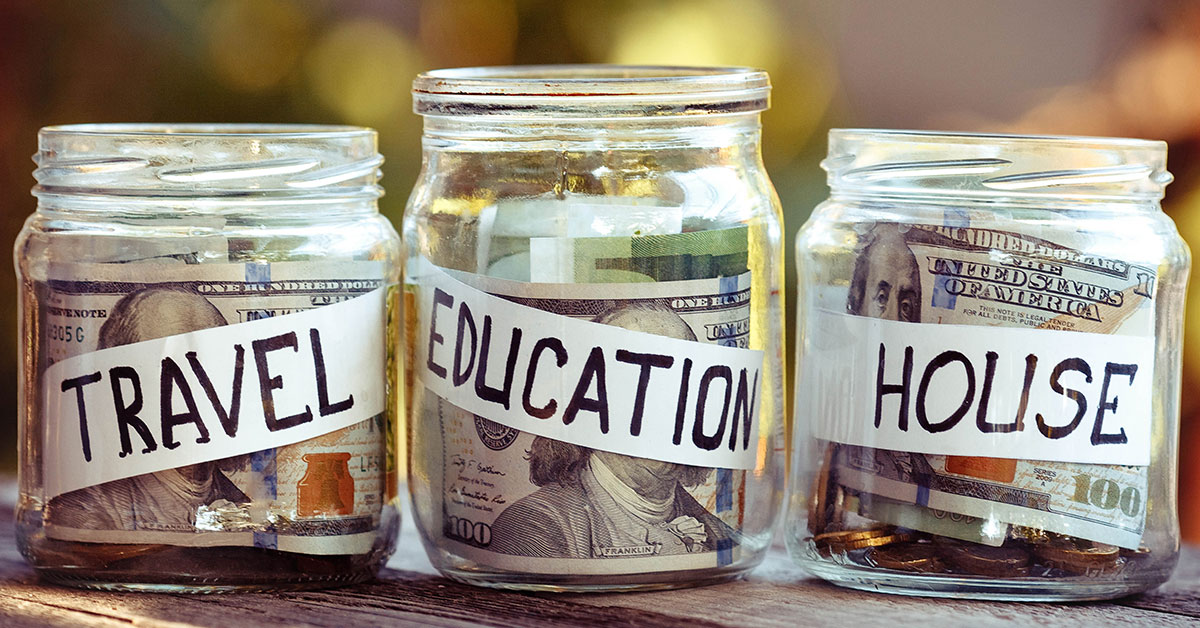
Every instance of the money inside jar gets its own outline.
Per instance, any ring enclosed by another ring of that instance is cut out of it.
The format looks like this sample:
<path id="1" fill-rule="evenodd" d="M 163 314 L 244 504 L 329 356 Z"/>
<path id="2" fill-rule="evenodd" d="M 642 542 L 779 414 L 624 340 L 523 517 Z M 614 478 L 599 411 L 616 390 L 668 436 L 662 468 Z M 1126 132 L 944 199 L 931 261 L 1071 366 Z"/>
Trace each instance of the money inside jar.
<path id="1" fill-rule="evenodd" d="M 311 587 L 371 578 L 390 552 L 396 531 L 394 435 L 386 409 L 395 389 L 395 364 L 387 365 L 386 343 L 398 335 L 394 284 L 398 271 L 399 239 L 375 209 L 377 156 L 369 129 L 214 127 L 181 128 L 91 125 L 44 129 L 38 172 L 40 205 L 17 246 L 24 283 L 22 323 L 28 348 L 18 531 L 31 564 L 56 581 L 95 588 L 212 591 Z M 335 213 L 312 203 L 304 184 L 338 175 L 344 185 L 312 188 L 340 200 Z M 281 229 L 277 216 L 301 207 L 306 217 Z M 79 188 L 101 199 L 76 197 Z"/>
<path id="2" fill-rule="evenodd" d="M 425 169 L 412 195 L 404 231 L 410 249 L 406 273 L 407 356 L 411 375 L 409 453 L 414 515 L 433 565 L 446 576 L 478 585 L 520 589 L 597 591 L 688 586 L 735 578 L 763 559 L 781 492 L 782 372 L 778 260 L 778 213 L 758 156 L 758 113 L 766 106 L 767 75 L 747 68 L 565 67 L 439 69 L 414 81 L 414 108 L 425 117 Z"/>
<path id="3" fill-rule="evenodd" d="M 739 530 L 744 514 L 745 472 L 654 459 L 653 444 L 634 456 L 604 449 L 606 433 L 626 432 L 640 438 L 641 424 L 680 422 L 675 434 L 685 448 L 702 432 L 720 449 L 747 450 L 761 373 L 751 356 L 749 369 L 690 367 L 691 361 L 666 350 L 655 354 L 651 335 L 734 348 L 746 348 L 750 331 L 747 227 L 636 236 L 532 238 L 529 251 L 489 260 L 489 268 L 509 273 L 519 262 L 531 278 L 551 281 L 521 282 L 464 273 L 454 276 L 481 292 L 554 315 L 635 332 L 630 345 L 647 353 L 618 349 L 605 356 L 603 347 L 581 355 L 563 348 L 575 328 L 537 340 L 535 331 L 554 333 L 555 317 L 542 317 L 510 334 L 497 311 L 448 306 L 437 314 L 456 324 L 436 327 L 453 351 L 419 352 L 419 360 L 442 354 L 452 381 L 477 381 L 467 393 L 451 389 L 458 404 L 479 403 L 480 392 L 495 382 L 538 419 L 559 422 L 563 427 L 599 421 L 599 431 L 586 429 L 600 446 L 592 447 L 526 432 L 464 409 L 446 397 L 426 395 L 417 433 L 441 441 L 436 447 L 421 442 L 414 449 L 441 451 L 442 465 L 433 490 L 442 497 L 443 535 L 479 561 L 517 568 L 556 569 L 558 559 L 604 559 L 593 567 L 573 565 L 572 569 L 609 572 L 713 567 L 731 563 L 739 554 Z M 567 376 L 545 389 L 556 391 L 550 398 L 530 391 L 539 377 L 545 382 L 559 374 L 551 369 L 586 360 L 579 379 Z M 648 386 L 670 390 L 671 414 L 664 418 L 648 400 Z M 704 426 L 706 404 L 697 395 L 722 394 L 727 401 Z M 637 560 L 623 567 L 619 558 L 658 557 L 652 566 Z M 491 376 L 480 369 L 506 364 L 504 372 Z M 533 347 L 527 357 L 518 347 L 526 335 Z M 525 389 L 511 383 L 515 373 L 526 374 Z M 619 397 L 630 397 L 632 413 L 624 415 Z M 586 210 L 586 203 L 568 207 L 573 213 Z M 420 316 L 419 326 L 433 322 Z"/>
<path id="4" fill-rule="evenodd" d="M 1158 235 L 1136 222 L 1159 219 L 1135 205 L 1097 208 L 1086 204 L 1060 206 L 1041 197 L 1017 208 L 991 209 L 967 200 L 890 208 L 891 219 L 848 220 L 834 227 L 851 244 L 838 265 L 825 260 L 822 215 L 806 226 L 812 240 L 801 239 L 799 255 L 809 269 L 806 311 L 802 311 L 797 441 L 809 463 L 803 509 L 793 509 L 791 549 L 805 567 L 837 582 L 846 571 L 907 574 L 884 588 L 930 594 L 961 593 L 1017 599 L 1091 598 L 1144 589 L 1166 578 L 1175 559 L 1174 489 L 1169 486 L 1175 406 L 1170 357 L 1161 347 L 1178 340 L 1176 328 L 1163 321 L 1178 318 L 1181 294 Z M 887 150 L 911 150 L 923 141 L 986 147 L 990 138 L 844 131 L 834 134 L 837 149 L 886 160 Z M 943 164 L 957 185 L 970 190 L 972 168 L 994 173 L 997 188 L 1007 184 L 1007 162 L 965 160 Z M 833 164 L 834 205 L 843 186 L 853 189 L 871 168 Z M 894 165 L 887 173 L 902 182 L 905 168 L 919 173 L 935 166 L 917 162 Z M 1023 175 L 1024 189 L 1039 187 L 1054 172 Z M 1102 179 L 1083 168 L 1076 175 L 1083 186 Z M 904 192 L 919 193 L 923 186 L 888 182 Z M 1115 225 L 1128 218 L 1129 232 L 1118 236 Z M 1077 228 L 1063 224 L 1066 215 L 1077 216 Z M 1041 582 L 1008 586 L 1007 581 Z M 1077 150 L 1069 145 L 1045 150 Z"/>

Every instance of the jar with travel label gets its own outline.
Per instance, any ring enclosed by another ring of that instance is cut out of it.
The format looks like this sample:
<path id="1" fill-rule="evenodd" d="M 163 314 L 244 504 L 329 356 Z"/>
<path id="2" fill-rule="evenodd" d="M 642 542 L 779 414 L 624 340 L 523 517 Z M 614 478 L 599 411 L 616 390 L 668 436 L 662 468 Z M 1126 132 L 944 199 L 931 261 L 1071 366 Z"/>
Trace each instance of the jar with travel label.
<path id="1" fill-rule="evenodd" d="M 424 116 L 424 167 L 405 216 L 410 479 L 414 518 L 433 565 L 450 578 L 484 586 L 548 590 L 623 590 L 680 587 L 735 578 L 762 560 L 783 493 L 783 430 L 780 207 L 761 164 L 759 113 L 766 108 L 769 86 L 765 72 L 741 68 L 548 66 L 443 70 L 420 75 L 414 83 L 415 110 Z"/>
<path id="2" fill-rule="evenodd" d="M 89 588 L 202 592 L 313 588 L 371 579 L 392 553 L 398 529 L 395 416 L 399 403 L 400 239 L 377 209 L 379 165 L 375 131 L 356 127 L 211 125 L 104 125 L 53 126 L 40 131 L 34 193 L 40 203 L 16 242 L 22 351 L 17 539 L 24 556 L 39 573 L 56 582 Z"/>
<path id="3" fill-rule="evenodd" d="M 1169 176 L 1165 143 L 1130 139 L 972 135 L 893 131 L 833 130 L 826 161 L 832 197 L 816 209 L 797 237 L 798 290 L 796 412 L 792 490 L 786 527 L 789 552 L 809 572 L 844 586 L 906 594 L 1024 600 L 1103 599 L 1147 590 L 1167 580 L 1179 555 L 1176 484 L 1182 328 L 1190 252 L 1158 204 Z"/>

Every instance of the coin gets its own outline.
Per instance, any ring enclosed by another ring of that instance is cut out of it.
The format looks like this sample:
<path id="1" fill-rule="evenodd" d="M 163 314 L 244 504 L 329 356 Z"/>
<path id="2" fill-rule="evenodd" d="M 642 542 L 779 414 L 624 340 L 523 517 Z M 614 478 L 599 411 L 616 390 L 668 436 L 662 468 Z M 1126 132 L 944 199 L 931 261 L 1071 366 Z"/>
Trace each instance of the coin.
<path id="1" fill-rule="evenodd" d="M 1043 543 L 1048 541 L 1050 537 L 1047 532 L 1039 528 L 1034 527 L 1015 525 L 1015 524 L 1010 527 L 1009 537 L 1024 541 L 1028 543 Z"/>
<path id="2" fill-rule="evenodd" d="M 1120 554 L 1126 568 L 1138 569 L 1151 559 L 1153 552 L 1148 548 L 1144 546 L 1139 546 L 1137 550 L 1124 548 L 1120 549 Z"/>
<path id="3" fill-rule="evenodd" d="M 866 528 L 858 529 L 829 532 L 818 534 L 814 537 L 814 541 L 819 544 L 842 544 L 880 536 L 886 536 L 890 534 L 895 530 L 894 526 L 884 525 L 879 525 Z"/>
<path id="4" fill-rule="evenodd" d="M 1123 566 L 1120 549 L 1116 546 L 1079 540 L 1069 537 L 1065 537 L 1034 545 L 1034 552 L 1042 564 L 1073 574 L 1091 576 L 1108 575 L 1119 571 Z"/>
<path id="5" fill-rule="evenodd" d="M 835 444 L 828 443 L 824 452 L 821 465 L 815 478 L 809 505 L 808 529 L 814 534 L 820 534 L 827 528 L 830 518 L 828 514 L 830 491 L 830 475 Z"/>
<path id="6" fill-rule="evenodd" d="M 880 568 L 896 570 L 929 573 L 942 571 L 943 567 L 939 559 L 937 547 L 930 543 L 902 542 L 879 547 L 873 547 L 868 550 L 867 559 L 872 565 Z"/>
<path id="7" fill-rule="evenodd" d="M 817 545 L 822 555 L 826 557 L 832 553 L 842 553 L 848 551 L 888 545 L 915 540 L 916 536 L 910 532 L 898 532 L 894 526 L 870 527 L 869 528 L 825 533 L 814 537 L 814 541 Z"/>
<path id="8" fill-rule="evenodd" d="M 1029 575 L 1029 569 L 1031 561 L 1029 553 L 1017 546 L 1006 546 L 996 547 L 960 542 L 950 543 L 939 543 L 939 555 L 951 566 L 957 570 L 967 573 L 1000 578 L 1009 577 L 1021 577 Z"/>
<path id="9" fill-rule="evenodd" d="M 915 540 L 916 536 L 911 533 L 905 532 L 893 534 L 866 538 L 854 541 L 849 541 L 842 544 L 845 550 L 851 550 L 882 546 Z"/>
<path id="10" fill-rule="evenodd" d="M 103 569 L 116 562 L 123 560 L 157 552 L 170 548 L 172 546 L 157 544 L 101 544 L 56 541 L 46 544 L 37 551 L 45 559 L 53 558 L 80 568 Z"/>

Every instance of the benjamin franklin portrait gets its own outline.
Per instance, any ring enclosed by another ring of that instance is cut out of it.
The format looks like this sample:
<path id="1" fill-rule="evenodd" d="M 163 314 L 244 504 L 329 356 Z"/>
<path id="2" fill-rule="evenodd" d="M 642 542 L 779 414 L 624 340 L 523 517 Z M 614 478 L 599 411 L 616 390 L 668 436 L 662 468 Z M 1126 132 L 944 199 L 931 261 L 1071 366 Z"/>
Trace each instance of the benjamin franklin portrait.
<path id="1" fill-rule="evenodd" d="M 865 236 L 866 244 L 861 249 L 855 261 L 847 305 L 849 313 L 869 317 L 911 322 L 920 322 L 921 302 L 920 269 L 916 258 L 896 224 L 878 224 Z"/>
<path id="2" fill-rule="evenodd" d="M 590 449 L 548 438 L 536 437 L 528 453 L 530 482 L 540 488 L 505 508 L 492 524 L 491 551 L 523 556 L 556 558 L 629 557 L 711 551 L 727 544 L 737 533 L 693 498 L 686 489 L 702 484 L 714 470 Z M 598 316 L 594 321 L 627 329 L 695 341 L 696 337 L 689 326 L 668 307 L 640 304 L 615 308 Z"/>
<path id="3" fill-rule="evenodd" d="M 62 527 L 101 530 L 151 530 L 193 532 L 198 508 L 224 500 L 233 504 L 247 504 L 251 499 L 222 473 L 215 462 L 207 462 L 121 479 L 67 493 L 50 500 L 47 522 Z M 114 305 L 99 333 L 98 350 L 224 325 L 228 322 L 206 298 L 189 293 L 155 286 L 127 294 Z"/>

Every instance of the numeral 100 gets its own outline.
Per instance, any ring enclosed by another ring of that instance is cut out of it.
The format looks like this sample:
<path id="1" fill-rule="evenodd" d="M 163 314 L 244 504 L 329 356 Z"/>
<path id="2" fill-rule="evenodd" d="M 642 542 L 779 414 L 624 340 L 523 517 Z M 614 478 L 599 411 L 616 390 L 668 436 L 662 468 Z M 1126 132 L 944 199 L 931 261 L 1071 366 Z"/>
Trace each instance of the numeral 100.
<path id="1" fill-rule="evenodd" d="M 474 522 L 469 519 L 449 516 L 445 525 L 445 533 L 449 536 L 458 538 L 468 543 L 481 547 L 487 547 L 491 540 L 491 529 L 489 525 L 481 522 Z"/>
<path id="2" fill-rule="evenodd" d="M 1107 510 L 1118 508 L 1124 514 L 1131 517 L 1137 516 L 1142 510 L 1142 498 L 1138 488 L 1131 486 L 1122 487 L 1118 483 L 1107 479 L 1095 479 L 1087 474 L 1077 474 L 1073 476 L 1075 481 L 1075 491 L 1072 499 L 1076 502 L 1090 505 Z"/>

